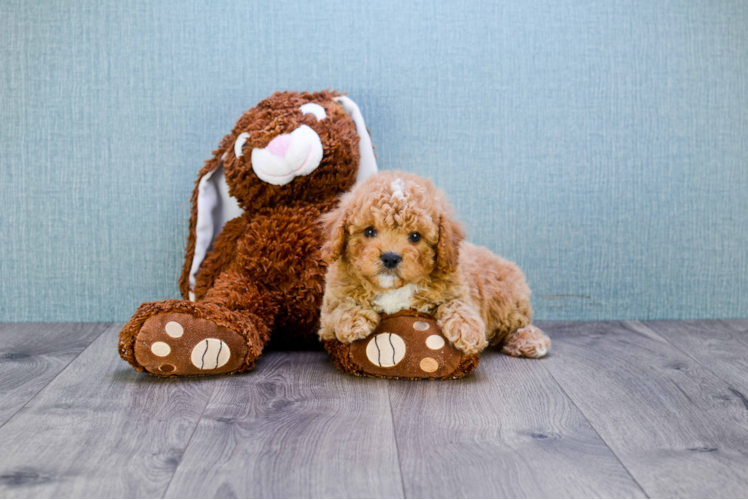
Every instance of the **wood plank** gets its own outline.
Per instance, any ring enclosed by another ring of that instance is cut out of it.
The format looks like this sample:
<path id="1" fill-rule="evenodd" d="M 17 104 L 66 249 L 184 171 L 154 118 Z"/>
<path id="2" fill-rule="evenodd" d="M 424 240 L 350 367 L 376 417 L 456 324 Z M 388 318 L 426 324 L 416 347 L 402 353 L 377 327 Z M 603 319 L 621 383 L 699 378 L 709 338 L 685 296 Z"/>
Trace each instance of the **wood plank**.
<path id="1" fill-rule="evenodd" d="M 748 320 L 691 320 L 687 321 L 658 321 L 645 323 L 647 326 L 666 339 L 673 345 L 701 363 L 705 367 L 730 385 L 732 390 L 742 395 L 745 399 L 748 395 Z"/>
<path id="2" fill-rule="evenodd" d="M 642 491 L 613 454 L 545 369 L 546 360 L 517 359 L 489 350 L 483 354 L 479 367 L 473 375 L 463 380 L 430 382 L 391 381 L 390 387 L 398 446 L 406 496 L 410 498 L 555 497 L 644 497 Z"/>
<path id="3" fill-rule="evenodd" d="M 107 328 L 108 324 L 102 323 L 1 323 L 0 328 L 0 337 L 2 341 L 0 348 L 0 427 L 52 380 L 76 357 Z"/>
<path id="4" fill-rule="evenodd" d="M 352 377 L 336 370 L 322 352 L 268 353 L 261 357 L 251 378 L 231 378 L 222 383 L 211 401 L 179 466 L 166 496 L 173 497 L 403 497 L 386 381 Z"/>
<path id="5" fill-rule="evenodd" d="M 120 359 L 117 350 L 117 335 L 122 325 L 114 325 L 106 331 L 33 399 L 0 429 L 0 441 L 3 445 L 0 461 L 0 497 L 160 497 L 164 494 L 172 475 L 216 384 L 222 379 L 158 379 L 136 372 Z"/>
<path id="6" fill-rule="evenodd" d="M 544 364 L 647 494 L 654 497 L 746 497 L 748 489 L 748 410 L 740 396 L 732 392 L 726 383 L 640 322 L 614 323 L 558 323 L 546 325 L 546 330 L 554 341 L 554 354 Z"/>

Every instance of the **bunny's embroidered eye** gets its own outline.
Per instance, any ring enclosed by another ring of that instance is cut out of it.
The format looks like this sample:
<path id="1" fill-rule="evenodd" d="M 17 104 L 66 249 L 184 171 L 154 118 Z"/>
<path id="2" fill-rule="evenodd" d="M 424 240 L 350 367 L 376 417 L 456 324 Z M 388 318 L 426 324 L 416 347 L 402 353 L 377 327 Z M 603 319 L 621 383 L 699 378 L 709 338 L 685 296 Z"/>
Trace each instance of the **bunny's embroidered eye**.
<path id="1" fill-rule="evenodd" d="M 246 142 L 250 135 L 249 133 L 243 132 L 238 137 L 234 145 L 235 158 L 239 158 L 243 156 L 243 148 Z"/>
<path id="2" fill-rule="evenodd" d="M 409 241 L 413 243 L 416 243 L 420 241 L 421 240 L 421 236 L 418 232 L 414 232 L 409 234 Z"/>
<path id="3" fill-rule="evenodd" d="M 326 118 L 326 114 L 325 110 L 321 105 L 314 103 L 308 103 L 301 106 L 300 109 L 304 115 L 309 114 L 313 114 L 317 119 L 318 122 Z"/>
<path id="4" fill-rule="evenodd" d="M 364 232 L 364 236 L 368 238 L 372 238 L 376 236 L 377 232 L 375 228 L 373 227 L 368 227 Z"/>

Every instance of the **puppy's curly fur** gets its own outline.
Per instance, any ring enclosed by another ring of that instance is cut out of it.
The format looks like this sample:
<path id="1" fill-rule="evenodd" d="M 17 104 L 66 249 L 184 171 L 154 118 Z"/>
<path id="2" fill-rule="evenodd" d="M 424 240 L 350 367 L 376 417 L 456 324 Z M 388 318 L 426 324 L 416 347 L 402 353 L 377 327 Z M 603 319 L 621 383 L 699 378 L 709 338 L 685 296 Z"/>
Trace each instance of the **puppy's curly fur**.
<path id="1" fill-rule="evenodd" d="M 520 269 L 513 263 L 465 241 L 462 229 L 454 219 L 445 195 L 429 181 L 412 174 L 389 171 L 373 176 L 343 196 L 337 208 L 321 217 L 327 239 L 321 251 L 329 265 L 326 276 L 326 287 L 321 314 L 320 338 L 324 341 L 336 339 L 346 344 L 366 337 L 378 326 L 380 314 L 412 309 L 433 315 L 445 336 L 459 349 L 467 354 L 479 353 L 489 344 L 501 344 L 503 352 L 514 356 L 541 357 L 549 352 L 550 339 L 531 323 L 530 290 Z"/>

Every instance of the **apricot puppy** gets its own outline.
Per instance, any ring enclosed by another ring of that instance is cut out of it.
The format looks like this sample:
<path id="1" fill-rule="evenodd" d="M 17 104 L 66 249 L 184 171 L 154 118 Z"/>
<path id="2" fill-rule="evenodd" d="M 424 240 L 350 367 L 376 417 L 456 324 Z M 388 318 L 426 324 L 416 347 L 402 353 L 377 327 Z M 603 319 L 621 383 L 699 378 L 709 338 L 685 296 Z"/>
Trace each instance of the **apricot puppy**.
<path id="1" fill-rule="evenodd" d="M 322 217 L 326 241 L 321 251 L 328 265 L 319 336 L 324 341 L 336 339 L 346 344 L 371 335 L 380 320 L 380 315 L 411 309 L 434 316 L 445 337 L 457 348 L 467 354 L 480 353 L 489 343 L 502 346 L 502 351 L 513 356 L 542 357 L 550 351 L 550 339 L 531 322 L 530 290 L 520 269 L 513 263 L 493 254 L 488 250 L 464 241 L 464 233 L 454 219 L 445 195 L 428 180 L 405 172 L 387 171 L 371 177 L 343 196 L 337 208 Z"/>

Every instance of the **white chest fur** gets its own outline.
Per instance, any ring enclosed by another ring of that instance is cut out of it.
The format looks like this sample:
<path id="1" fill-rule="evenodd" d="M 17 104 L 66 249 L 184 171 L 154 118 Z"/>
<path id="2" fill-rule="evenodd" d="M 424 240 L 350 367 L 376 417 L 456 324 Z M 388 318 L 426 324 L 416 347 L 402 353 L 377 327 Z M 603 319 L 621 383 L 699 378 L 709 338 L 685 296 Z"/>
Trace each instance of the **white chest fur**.
<path id="1" fill-rule="evenodd" d="M 415 284 L 408 284 L 408 285 L 376 295 L 373 302 L 379 312 L 387 314 L 393 314 L 397 312 L 411 308 L 413 295 L 417 288 Z"/>

